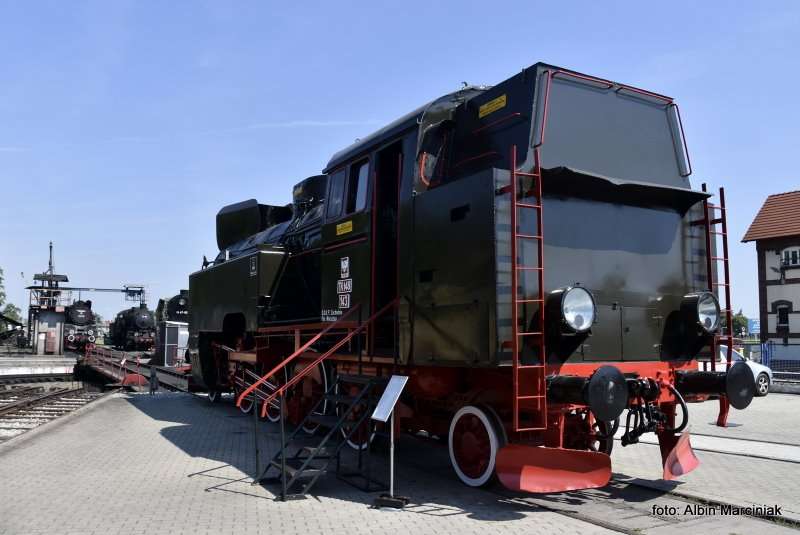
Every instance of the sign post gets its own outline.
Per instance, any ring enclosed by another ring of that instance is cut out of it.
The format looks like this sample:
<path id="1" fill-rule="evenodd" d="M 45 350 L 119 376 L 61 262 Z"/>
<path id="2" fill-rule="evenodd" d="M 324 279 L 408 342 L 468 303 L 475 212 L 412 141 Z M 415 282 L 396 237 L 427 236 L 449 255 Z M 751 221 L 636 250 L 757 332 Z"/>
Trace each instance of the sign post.
<path id="1" fill-rule="evenodd" d="M 374 504 L 375 507 L 387 507 L 400 509 L 406 506 L 410 502 L 409 498 L 401 496 L 395 496 L 394 491 L 394 461 L 395 431 L 394 408 L 408 379 L 408 376 L 393 375 L 390 380 L 373 413 L 371 419 L 377 421 L 386 423 L 388 419 L 390 431 L 389 453 L 390 459 L 389 490 L 389 494 L 383 494 L 375 499 Z"/>

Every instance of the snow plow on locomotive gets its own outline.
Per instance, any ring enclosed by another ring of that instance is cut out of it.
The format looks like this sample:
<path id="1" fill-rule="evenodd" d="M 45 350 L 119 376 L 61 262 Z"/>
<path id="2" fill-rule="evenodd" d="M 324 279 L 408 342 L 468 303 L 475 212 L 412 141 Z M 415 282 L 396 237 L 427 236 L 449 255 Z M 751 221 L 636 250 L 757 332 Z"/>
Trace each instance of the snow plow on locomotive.
<path id="1" fill-rule="evenodd" d="M 295 185 L 290 206 L 269 206 L 250 200 L 223 208 L 217 215 L 218 256 L 190 276 L 190 349 L 194 378 L 208 388 L 212 401 L 232 390 L 240 407 L 275 419 L 283 399 L 289 419 L 312 431 L 338 418 L 353 422 L 341 435 L 349 445 L 362 449 L 372 436 L 353 406 L 368 378 L 400 373 L 411 378 L 396 412 L 400 429 L 447 437 L 453 469 L 464 484 L 482 486 L 497 477 L 508 488 L 543 493 L 603 486 L 609 481 L 614 433 L 622 426 L 621 445 L 635 444 L 643 433 L 655 432 L 661 445 L 663 477 L 673 478 L 697 467 L 686 430 L 690 403 L 720 398 L 719 424 L 724 426 L 729 404 L 741 410 L 750 403 L 756 387 L 746 366 L 700 371 L 696 360 L 715 354 L 719 343 L 732 342 L 724 191 L 717 206 L 710 203 L 708 193 L 690 188 L 691 169 L 677 106 L 670 97 L 544 64 L 536 64 L 494 87 L 468 86 L 431 102 L 334 155 L 322 173 Z"/>

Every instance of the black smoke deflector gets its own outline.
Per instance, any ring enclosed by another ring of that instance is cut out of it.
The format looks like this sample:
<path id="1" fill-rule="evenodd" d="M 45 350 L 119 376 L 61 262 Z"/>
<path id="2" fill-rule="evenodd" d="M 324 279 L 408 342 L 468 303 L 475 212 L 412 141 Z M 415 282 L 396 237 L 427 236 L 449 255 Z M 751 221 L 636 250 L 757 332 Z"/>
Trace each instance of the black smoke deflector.
<path id="1" fill-rule="evenodd" d="M 647 182 L 618 179 L 566 167 L 558 167 L 544 170 L 543 190 L 545 194 L 578 197 L 607 202 L 647 207 L 666 207 L 674 209 L 684 216 L 692 206 L 705 199 L 710 198 L 711 194 L 690 189 Z"/>

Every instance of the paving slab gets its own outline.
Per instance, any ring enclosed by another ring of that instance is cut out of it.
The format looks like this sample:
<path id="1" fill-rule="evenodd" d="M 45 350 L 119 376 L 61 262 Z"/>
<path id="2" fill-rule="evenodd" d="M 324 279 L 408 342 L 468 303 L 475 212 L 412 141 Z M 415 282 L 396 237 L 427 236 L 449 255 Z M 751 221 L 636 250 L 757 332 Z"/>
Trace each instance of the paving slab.
<path id="1" fill-rule="evenodd" d="M 184 394 L 119 396 L 104 403 L 101 410 L 89 411 L 48 433 L 20 443 L 19 447 L 0 450 L 0 478 L 4 483 L 0 511 L 0 534 L 79 533 L 217 534 L 266 533 L 306 534 L 439 533 L 447 534 L 532 532 L 588 534 L 614 533 L 608 529 L 535 506 L 501 501 L 493 494 L 461 487 L 451 479 L 419 471 L 399 475 L 398 487 L 414 490 L 414 504 L 401 512 L 370 509 L 374 494 L 367 494 L 329 477 L 319 482 L 311 499 L 279 503 L 270 489 L 249 484 L 254 465 L 251 419 L 241 415 L 233 407 L 215 406 L 193 396 Z M 266 436 L 265 445 L 275 445 L 275 432 Z"/>
<path id="2" fill-rule="evenodd" d="M 784 518 L 800 523 L 800 464 L 791 461 L 756 458 L 745 455 L 738 455 L 700 450 L 694 450 L 701 465 L 692 472 L 672 481 L 660 480 L 661 469 L 659 447 L 654 444 L 642 443 L 622 448 L 617 441 L 612 456 L 612 467 L 618 478 L 667 492 L 675 492 L 700 499 L 724 503 L 758 505 L 781 505 Z"/>
<path id="3" fill-rule="evenodd" d="M 445 445 L 405 436 L 397 447 L 397 491 L 411 497 L 413 503 L 404 511 L 377 510 L 370 507 L 376 493 L 364 493 L 328 475 L 319 481 L 309 499 L 283 503 L 275 501 L 275 486 L 250 485 L 254 467 L 252 420 L 227 403 L 213 405 L 194 395 L 161 393 L 157 395 L 117 395 L 49 430 L 38 429 L 29 439 L 15 439 L 0 450 L 0 479 L 3 483 L 3 498 L 0 502 L 0 534 L 88 533 L 207 534 L 243 533 L 442 534 L 497 533 L 686 533 L 795 533 L 790 527 L 752 518 L 682 513 L 689 501 L 660 489 L 649 489 L 620 480 L 603 489 L 541 496 L 512 493 L 497 486 L 486 489 L 471 489 L 459 484 L 451 470 Z M 658 473 L 658 457 L 652 458 L 654 446 L 643 444 L 614 457 L 615 469 L 623 477 Z M 701 459 L 707 469 L 701 479 L 682 482 L 702 490 L 725 480 L 732 455 L 713 454 L 721 459 Z M 275 426 L 261 425 L 261 448 L 275 452 L 278 434 Z M 680 514 L 654 515 L 653 505 L 681 509 Z M 716 493 L 734 499 L 741 486 L 718 489 Z M 386 473 L 386 461 L 376 463 L 376 474 Z M 798 497 L 797 489 L 789 486 L 784 492 Z M 771 462 L 744 458 L 746 462 Z"/>
<path id="4" fill-rule="evenodd" d="M 714 400 L 702 403 L 689 404 L 691 433 L 698 435 L 706 435 L 762 441 L 785 443 L 800 446 L 800 396 L 792 394 L 769 393 L 766 397 L 756 397 L 745 410 L 730 409 L 727 427 L 723 428 L 716 426 L 719 404 Z"/>

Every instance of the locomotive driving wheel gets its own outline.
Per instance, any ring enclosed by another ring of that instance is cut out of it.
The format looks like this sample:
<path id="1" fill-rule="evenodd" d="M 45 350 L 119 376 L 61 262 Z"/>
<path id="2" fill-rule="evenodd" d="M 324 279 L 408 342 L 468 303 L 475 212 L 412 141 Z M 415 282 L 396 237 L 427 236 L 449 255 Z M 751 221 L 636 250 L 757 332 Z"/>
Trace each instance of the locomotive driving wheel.
<path id="1" fill-rule="evenodd" d="M 328 375 L 324 363 L 321 362 L 316 365 L 312 371 L 305 376 L 295 388 L 294 395 L 298 396 L 297 403 L 297 419 L 302 420 L 317 404 L 321 400 L 328 388 Z M 302 430 L 308 434 L 314 434 L 319 428 L 319 424 L 307 423 L 303 425 Z M 328 403 L 326 399 L 317 410 L 316 414 L 327 414 Z M 294 367 L 292 375 L 301 372 L 309 364 L 301 363 Z M 274 413 L 279 414 L 279 412 L 276 408 Z"/>
<path id="2" fill-rule="evenodd" d="M 456 474 L 463 483 L 472 487 L 481 487 L 495 480 L 495 468 L 497 453 L 505 444 L 506 440 L 502 427 L 494 412 L 489 409 L 477 406 L 467 405 L 458 410 L 451 421 L 448 438 L 448 444 L 451 463 Z"/>
<path id="3" fill-rule="evenodd" d="M 618 421 L 607 422 L 596 419 L 590 411 L 586 410 L 573 410 L 565 415 L 564 446 L 570 449 L 588 450 L 610 455 L 614 444 L 614 433 L 617 429 Z"/>
<path id="4" fill-rule="evenodd" d="M 273 400 L 267 407 L 265 416 L 268 421 L 272 423 L 279 423 L 281 416 L 281 399 L 280 397 Z M 271 380 L 272 385 L 276 388 L 280 387 L 283 384 L 288 381 L 289 376 L 285 369 L 283 373 L 276 374 Z"/>
<path id="5" fill-rule="evenodd" d="M 360 422 L 365 413 L 369 408 L 367 402 L 363 400 L 354 406 L 348 415 L 340 430 L 343 437 L 350 448 L 356 450 L 366 450 L 375 437 L 375 433 L 372 422 L 369 417 Z M 361 389 L 355 385 L 345 383 L 341 383 L 339 387 L 338 393 L 353 397 L 357 396 Z M 336 404 L 336 416 L 340 416 L 350 407 L 347 405 Z"/>
<path id="6" fill-rule="evenodd" d="M 245 414 L 250 414 L 253 409 L 254 405 L 254 401 L 253 394 L 243 398 L 239 406 L 240 411 Z M 243 391 L 237 387 L 234 391 L 234 404 Z"/>
<path id="7" fill-rule="evenodd" d="M 590 436 L 589 448 L 590 450 L 610 455 L 613 449 L 614 441 L 614 433 L 616 429 L 616 425 L 615 422 L 605 422 L 596 419 L 592 425 L 592 432 Z"/>

